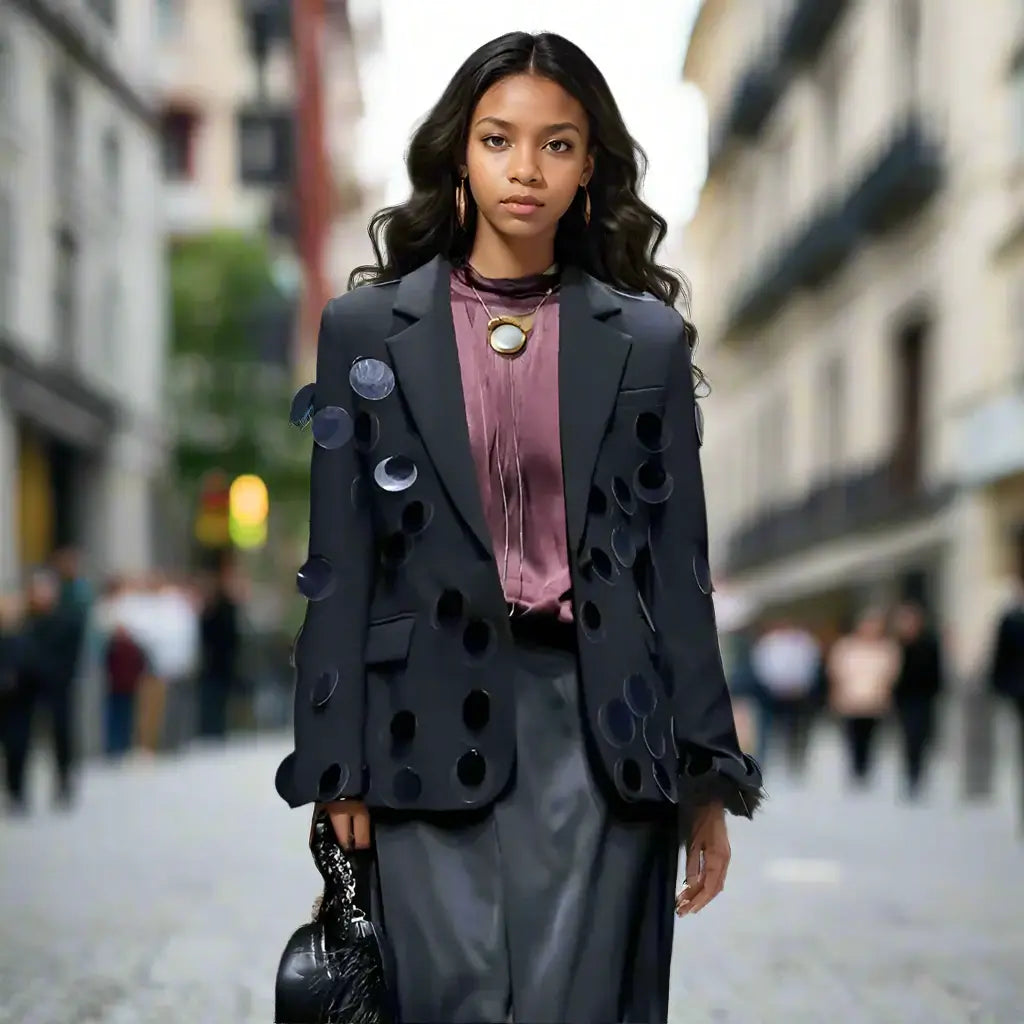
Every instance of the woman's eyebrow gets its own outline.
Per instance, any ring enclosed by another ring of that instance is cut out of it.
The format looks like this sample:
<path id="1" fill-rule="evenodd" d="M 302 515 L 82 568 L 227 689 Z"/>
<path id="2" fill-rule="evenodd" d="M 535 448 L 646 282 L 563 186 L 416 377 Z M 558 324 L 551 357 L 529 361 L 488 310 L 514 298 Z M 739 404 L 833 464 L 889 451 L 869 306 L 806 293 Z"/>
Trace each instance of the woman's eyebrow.
<path id="1" fill-rule="evenodd" d="M 545 126 L 540 130 L 544 134 L 561 131 L 571 130 L 581 134 L 579 127 L 572 122 L 561 122 Z M 493 116 L 488 115 L 478 120 L 475 127 L 478 127 L 486 122 L 506 130 L 513 130 L 516 126 L 506 120 Z"/>

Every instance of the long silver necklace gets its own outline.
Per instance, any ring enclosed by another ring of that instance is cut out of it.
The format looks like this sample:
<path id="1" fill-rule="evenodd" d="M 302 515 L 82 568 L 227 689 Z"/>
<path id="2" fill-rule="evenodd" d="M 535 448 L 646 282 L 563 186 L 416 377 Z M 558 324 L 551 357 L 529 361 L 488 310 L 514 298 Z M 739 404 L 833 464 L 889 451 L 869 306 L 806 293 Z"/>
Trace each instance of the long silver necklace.
<path id="1" fill-rule="evenodd" d="M 533 325 L 533 319 L 543 305 L 554 291 L 554 287 L 550 287 L 532 311 L 517 316 L 508 314 L 494 315 L 474 285 L 470 281 L 470 286 L 489 318 L 487 326 L 488 342 L 493 351 L 501 355 L 510 356 L 517 354 L 524 348 Z"/>

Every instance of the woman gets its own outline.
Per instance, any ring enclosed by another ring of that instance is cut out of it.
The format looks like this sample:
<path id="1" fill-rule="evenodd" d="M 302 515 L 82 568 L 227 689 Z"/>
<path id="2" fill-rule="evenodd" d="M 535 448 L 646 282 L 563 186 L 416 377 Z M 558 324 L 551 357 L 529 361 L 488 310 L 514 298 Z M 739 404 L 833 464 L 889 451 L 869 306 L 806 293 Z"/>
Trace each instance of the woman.
<path id="1" fill-rule="evenodd" d="M 912 599 L 898 605 L 893 617 L 893 629 L 901 651 L 901 662 L 893 692 L 893 700 L 902 737 L 906 796 L 915 800 L 921 791 L 935 734 L 937 705 L 943 688 L 944 673 L 942 651 L 939 636 L 929 623 L 924 608 Z"/>
<path id="2" fill-rule="evenodd" d="M 407 159 L 413 195 L 372 222 L 378 265 L 354 271 L 351 291 L 328 304 L 321 323 L 316 383 L 298 394 L 293 419 L 313 422 L 310 549 L 297 583 L 310 602 L 296 650 L 295 750 L 278 769 L 277 790 L 291 805 L 326 802 L 341 842 L 375 846 L 384 926 L 396 953 L 399 1003 L 405 1021 L 666 1021 L 680 805 L 686 811 L 689 853 L 678 912 L 699 911 L 721 890 L 729 858 L 724 810 L 750 816 L 760 798 L 760 769 L 739 750 L 715 632 L 688 326 L 673 308 L 681 284 L 652 260 L 666 224 L 636 196 L 641 156 L 598 69 L 577 47 L 557 35 L 512 33 L 484 45 L 465 62 L 413 138 Z"/>
<path id="3" fill-rule="evenodd" d="M 835 642 L 828 656 L 828 674 L 832 709 L 844 722 L 848 752 L 851 784 L 859 788 L 865 786 L 869 780 L 873 762 L 874 742 L 879 725 L 891 710 L 892 695 L 901 664 L 899 647 L 887 634 L 887 623 L 884 611 L 872 608 L 862 613 L 853 631 Z"/>

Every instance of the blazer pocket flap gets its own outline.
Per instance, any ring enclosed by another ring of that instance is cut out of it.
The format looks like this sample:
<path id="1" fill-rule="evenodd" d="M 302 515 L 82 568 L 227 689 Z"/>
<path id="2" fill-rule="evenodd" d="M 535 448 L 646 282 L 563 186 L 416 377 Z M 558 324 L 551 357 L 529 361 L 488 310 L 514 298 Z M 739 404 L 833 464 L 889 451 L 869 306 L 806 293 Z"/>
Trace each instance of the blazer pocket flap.
<path id="1" fill-rule="evenodd" d="M 368 628 L 364 654 L 364 664 L 370 666 L 405 662 L 408 656 L 415 619 L 415 615 L 408 615 L 371 623 Z"/>
<path id="2" fill-rule="evenodd" d="M 653 403 L 664 400 L 665 394 L 665 385 L 642 386 L 636 387 L 623 385 L 618 392 L 618 398 L 619 402 L 636 403 Z"/>

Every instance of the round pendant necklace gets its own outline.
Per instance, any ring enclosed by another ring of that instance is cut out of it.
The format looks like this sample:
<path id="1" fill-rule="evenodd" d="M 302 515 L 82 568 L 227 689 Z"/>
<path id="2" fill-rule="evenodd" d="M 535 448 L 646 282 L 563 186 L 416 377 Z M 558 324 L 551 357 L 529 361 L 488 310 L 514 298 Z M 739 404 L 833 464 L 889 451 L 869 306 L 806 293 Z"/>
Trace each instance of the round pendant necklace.
<path id="1" fill-rule="evenodd" d="M 494 316 L 476 287 L 469 284 L 489 318 L 487 326 L 488 342 L 493 351 L 501 355 L 509 356 L 517 354 L 524 348 L 533 324 L 533 318 L 554 291 L 554 287 L 548 289 L 536 307 L 528 313 L 516 316 L 507 314 Z"/>

